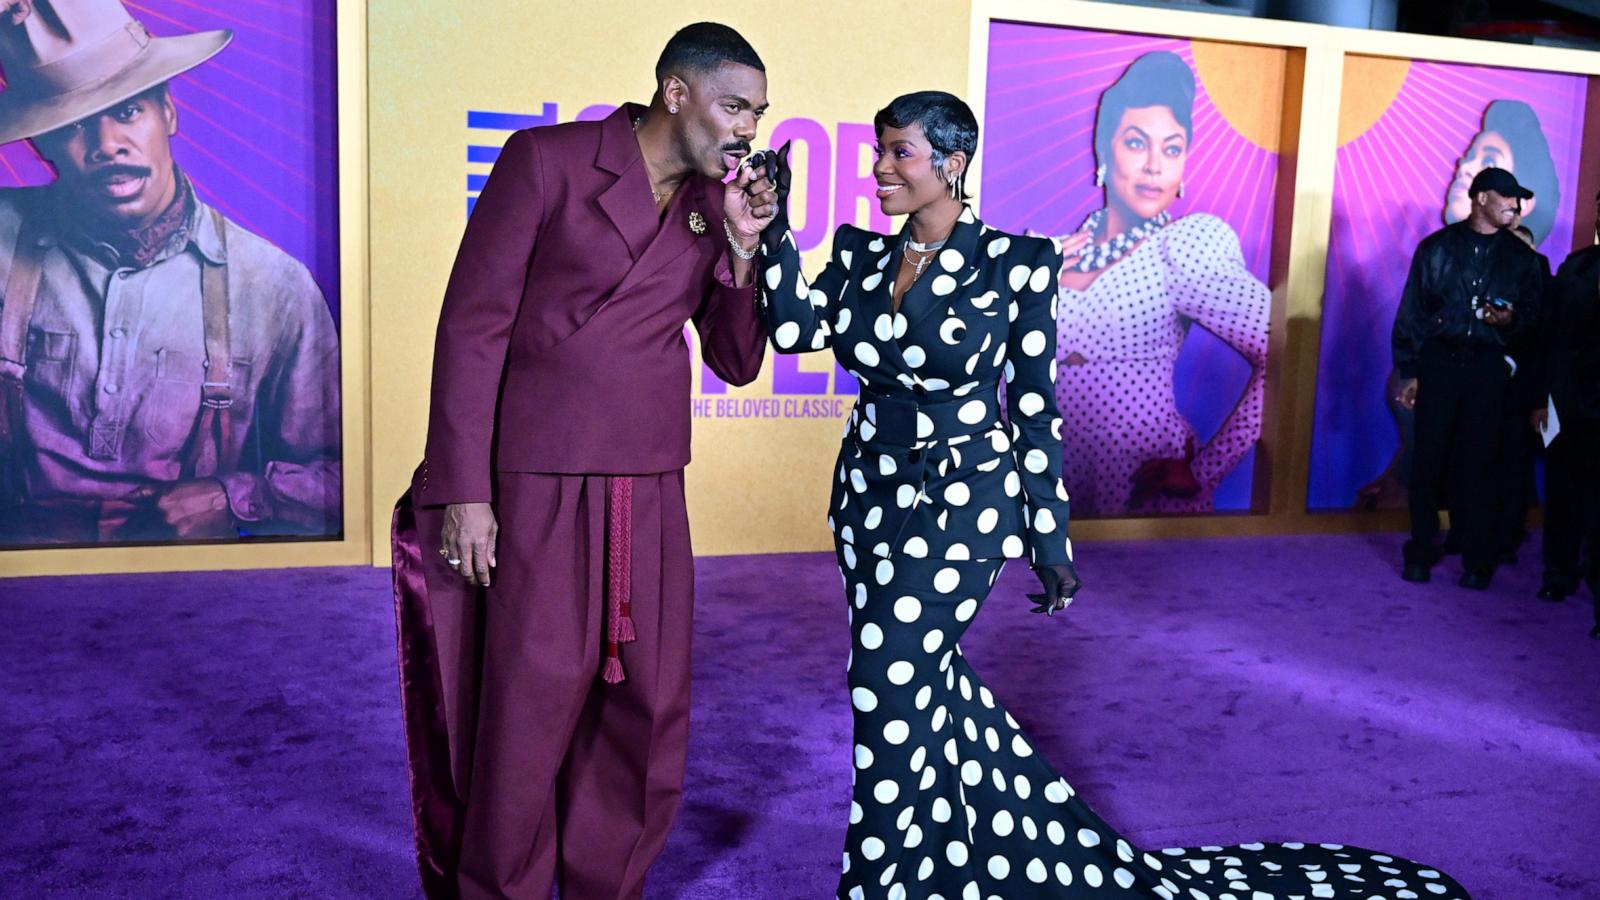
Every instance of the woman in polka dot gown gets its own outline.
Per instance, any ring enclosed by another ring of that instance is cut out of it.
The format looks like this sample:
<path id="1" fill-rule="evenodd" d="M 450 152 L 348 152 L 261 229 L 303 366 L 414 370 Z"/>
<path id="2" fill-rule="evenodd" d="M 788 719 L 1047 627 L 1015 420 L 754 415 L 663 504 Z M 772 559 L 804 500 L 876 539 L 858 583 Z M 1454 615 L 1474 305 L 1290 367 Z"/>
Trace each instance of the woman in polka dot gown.
<path id="1" fill-rule="evenodd" d="M 1147 853 L 1131 846 L 1092 812 L 1044 761 L 960 653 L 959 639 L 989 593 L 1006 560 L 1026 555 L 1045 589 L 1036 612 L 1064 610 L 1079 583 L 1072 567 L 1054 395 L 1053 310 L 1059 255 L 1051 242 L 992 231 L 961 202 L 962 175 L 976 148 L 977 124 L 966 104 L 946 93 L 926 92 L 899 98 L 877 115 L 879 197 L 885 213 L 909 215 L 907 227 L 895 238 L 841 226 L 824 272 L 808 282 L 783 209 L 761 240 L 760 304 L 773 344 L 782 353 L 830 348 L 862 387 L 842 445 L 827 509 L 846 589 L 852 639 L 848 679 L 854 715 L 854 791 L 837 897 L 843 900 L 1009 900 L 1108 896 L 1250 900 L 1302 897 L 1381 898 L 1467 896 L 1452 880 L 1406 861 L 1334 845 L 1247 845 Z M 1005 420 L 997 396 L 1004 376 L 1007 398 Z M 779 165 L 775 182 L 786 189 L 787 166 Z"/>
<path id="2" fill-rule="evenodd" d="M 1209 214 L 1193 214 L 1167 223 L 1168 207 L 1182 193 L 1184 168 L 1192 137 L 1193 73 L 1182 59 L 1169 52 L 1154 52 L 1138 58 L 1102 97 L 1094 137 L 1098 183 L 1105 188 L 1106 206 L 1063 242 L 1067 257 L 1060 284 L 1058 347 L 1063 367 L 1055 390 L 1064 416 L 1065 481 L 1079 516 L 1211 511 L 1217 486 L 1260 438 L 1269 331 L 1270 292 L 1245 266 L 1237 236 L 1225 222 Z M 1217 335 L 1249 362 L 1251 370 L 1243 393 L 1212 439 L 1199 445 L 1192 424 L 1178 411 L 1174 381 L 1176 361 L 1192 322 Z"/>

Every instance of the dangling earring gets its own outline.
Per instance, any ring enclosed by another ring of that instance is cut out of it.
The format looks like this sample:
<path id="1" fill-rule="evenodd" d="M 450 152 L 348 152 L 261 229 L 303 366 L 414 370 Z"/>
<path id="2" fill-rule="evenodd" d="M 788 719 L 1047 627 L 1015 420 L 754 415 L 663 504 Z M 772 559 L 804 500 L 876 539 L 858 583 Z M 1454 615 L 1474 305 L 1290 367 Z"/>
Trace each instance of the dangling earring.
<path id="1" fill-rule="evenodd" d="M 952 172 L 947 178 L 947 184 L 949 191 L 949 195 L 952 200 L 959 200 L 959 176 Z"/>
<path id="2" fill-rule="evenodd" d="M 1106 166 L 1102 164 L 1097 167 L 1095 175 L 1095 185 L 1098 187 L 1105 187 Z"/>
<path id="3" fill-rule="evenodd" d="M 1183 182 L 1180 182 L 1177 191 L 1177 198 L 1183 198 L 1185 193 L 1185 187 Z"/>

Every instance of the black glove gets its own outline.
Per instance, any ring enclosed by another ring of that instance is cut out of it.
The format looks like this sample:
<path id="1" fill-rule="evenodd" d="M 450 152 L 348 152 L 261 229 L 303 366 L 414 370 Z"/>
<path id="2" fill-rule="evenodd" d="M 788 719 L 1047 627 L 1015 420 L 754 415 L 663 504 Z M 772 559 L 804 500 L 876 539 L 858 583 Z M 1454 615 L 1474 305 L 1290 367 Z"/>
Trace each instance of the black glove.
<path id="1" fill-rule="evenodd" d="M 792 172 L 789 166 L 789 154 L 792 142 L 786 142 L 779 149 L 756 152 L 749 160 L 750 167 L 762 172 L 764 176 L 772 185 L 776 197 L 777 213 L 762 233 L 763 245 L 774 250 L 777 244 L 788 230 L 787 202 L 792 180 Z"/>
<path id="2" fill-rule="evenodd" d="M 1067 608 L 1082 585 L 1073 565 L 1069 563 L 1065 565 L 1051 566 L 1034 566 L 1033 570 L 1044 589 L 1043 593 L 1027 595 L 1036 605 L 1032 612 L 1050 615 Z"/>

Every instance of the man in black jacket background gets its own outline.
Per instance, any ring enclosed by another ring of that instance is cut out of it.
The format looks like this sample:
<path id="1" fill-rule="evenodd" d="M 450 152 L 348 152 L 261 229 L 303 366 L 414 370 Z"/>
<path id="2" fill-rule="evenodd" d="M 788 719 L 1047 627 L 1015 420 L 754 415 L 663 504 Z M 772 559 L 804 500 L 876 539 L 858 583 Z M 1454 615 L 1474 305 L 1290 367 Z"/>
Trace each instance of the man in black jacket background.
<path id="1" fill-rule="evenodd" d="M 1493 529 L 1497 561 L 1515 565 L 1521 545 L 1527 534 L 1526 522 L 1529 509 L 1537 503 L 1536 462 L 1540 441 L 1532 413 L 1546 409 L 1546 389 L 1543 383 L 1544 329 L 1546 300 L 1543 294 L 1539 299 L 1539 327 L 1523 332 L 1523 338 L 1508 350 L 1507 360 L 1514 368 L 1507 387 L 1500 430 L 1500 443 L 1494 464 L 1497 482 Z M 1533 232 L 1519 218 L 1510 230 L 1535 251 L 1546 292 L 1551 284 L 1549 259 L 1539 251 Z"/>
<path id="2" fill-rule="evenodd" d="M 1545 353 L 1541 379 L 1558 419 L 1558 432 L 1547 450 L 1545 478 L 1544 579 L 1538 597 L 1556 602 L 1576 592 L 1582 580 L 1595 596 L 1596 624 L 1590 635 L 1600 639 L 1600 246 L 1591 246 L 1575 252 L 1562 264 L 1549 291 L 1542 326 Z M 1535 419 L 1546 426 L 1546 412 L 1540 411 Z"/>
<path id="3" fill-rule="evenodd" d="M 1498 556 L 1494 532 L 1495 458 L 1513 357 L 1532 335 L 1546 278 L 1536 253 L 1508 229 L 1531 194 L 1507 171 L 1490 167 L 1480 172 L 1471 183 L 1472 213 L 1466 220 L 1444 227 L 1421 241 L 1415 252 L 1392 332 L 1393 360 L 1400 379 L 1398 400 L 1416 413 L 1416 440 L 1410 484 L 1411 540 L 1405 545 L 1403 577 L 1408 581 L 1426 582 L 1440 555 L 1438 508 L 1442 490 L 1449 492 L 1453 534 L 1458 535 L 1465 569 L 1460 584 L 1478 590 L 1488 587 Z"/>

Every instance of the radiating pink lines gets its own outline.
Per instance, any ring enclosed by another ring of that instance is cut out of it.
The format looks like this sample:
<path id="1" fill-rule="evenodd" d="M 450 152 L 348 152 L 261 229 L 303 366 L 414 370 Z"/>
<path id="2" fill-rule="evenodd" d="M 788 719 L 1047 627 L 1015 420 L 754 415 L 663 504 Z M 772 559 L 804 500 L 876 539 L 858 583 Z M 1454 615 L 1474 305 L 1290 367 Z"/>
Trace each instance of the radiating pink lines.
<path id="1" fill-rule="evenodd" d="M 986 217 L 999 227 L 1033 229 L 1058 234 L 1074 228 L 1103 202 L 1103 191 L 1094 186 L 1094 121 L 1099 98 L 1134 58 L 1157 49 L 1174 52 L 1194 66 L 1188 42 L 1166 38 L 998 23 L 991 28 L 990 66 L 987 80 L 982 208 Z M 1277 157 L 1251 143 L 1229 125 L 1197 77 L 1193 119 L 1194 134 L 1185 179 L 1187 196 L 1174 204 L 1173 213 L 1207 212 L 1224 219 L 1238 232 L 1252 270 L 1264 278 L 1268 271 Z"/>
<path id="2" fill-rule="evenodd" d="M 267 54 L 253 48 L 249 41 L 241 41 L 236 39 L 229 49 L 236 55 L 247 55 L 261 63 L 298 78 L 303 77 L 304 72 L 281 58 Z M 163 13 L 145 5 L 129 2 L 128 7 L 151 18 L 173 26 L 178 32 L 190 32 L 210 30 L 208 26 L 192 24 L 174 16 Z"/>
<path id="3" fill-rule="evenodd" d="M 335 22 L 333 11 L 335 0 L 315 0 L 310 4 L 317 10 L 307 15 L 305 11 L 306 3 L 278 2 L 271 2 L 271 0 L 231 0 L 235 4 L 251 4 L 273 10 L 283 14 L 305 16 L 311 21 L 327 26 L 332 26 Z"/>
<path id="4" fill-rule="evenodd" d="M 193 117 L 211 126 L 218 134 L 231 140 L 253 157 L 271 165 L 298 182 L 309 188 L 315 187 L 312 175 L 306 171 L 304 165 L 294 165 L 273 155 L 262 153 L 246 139 L 220 122 L 200 111 L 200 107 L 181 102 L 178 107 Z M 277 202 L 276 198 L 264 194 L 270 200 Z"/>
<path id="5" fill-rule="evenodd" d="M 247 118 L 279 133 L 286 139 L 294 142 L 309 150 L 315 150 L 314 144 L 306 134 L 286 126 L 276 118 L 262 114 L 259 110 L 246 105 L 225 92 L 220 91 L 197 79 L 184 81 L 181 91 L 185 93 L 191 89 L 205 93 L 219 102 L 231 107 Z M 174 90 L 174 100 L 181 100 L 178 90 Z"/>

